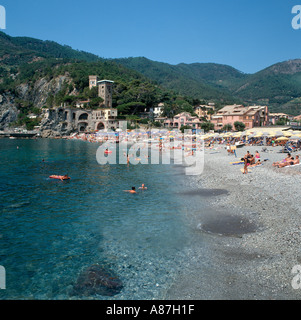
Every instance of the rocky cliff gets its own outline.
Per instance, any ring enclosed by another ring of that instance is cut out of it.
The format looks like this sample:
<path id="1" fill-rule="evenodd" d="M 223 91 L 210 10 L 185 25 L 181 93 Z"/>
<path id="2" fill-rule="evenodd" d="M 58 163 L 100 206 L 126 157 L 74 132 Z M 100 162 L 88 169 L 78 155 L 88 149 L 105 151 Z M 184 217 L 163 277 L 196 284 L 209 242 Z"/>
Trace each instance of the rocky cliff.
<path id="1" fill-rule="evenodd" d="M 0 95 L 0 130 L 4 130 L 9 128 L 10 124 L 17 120 L 18 114 L 18 110 L 14 101 L 14 97 L 10 94 L 4 94 Z"/>
<path id="2" fill-rule="evenodd" d="M 23 83 L 17 86 L 13 93 L 9 92 L 2 93 L 0 96 L 0 130 L 8 130 L 12 124 L 18 120 L 18 116 L 22 111 L 22 106 L 19 101 L 24 101 L 31 104 L 35 107 L 41 109 L 41 131 L 47 130 L 48 133 L 54 130 L 54 135 L 60 135 L 62 132 L 60 123 L 54 119 L 44 119 L 43 117 L 42 108 L 47 105 L 47 100 L 50 95 L 54 96 L 60 92 L 65 84 L 69 85 L 72 81 L 68 75 L 61 75 L 49 80 L 43 77 L 32 83 Z"/>

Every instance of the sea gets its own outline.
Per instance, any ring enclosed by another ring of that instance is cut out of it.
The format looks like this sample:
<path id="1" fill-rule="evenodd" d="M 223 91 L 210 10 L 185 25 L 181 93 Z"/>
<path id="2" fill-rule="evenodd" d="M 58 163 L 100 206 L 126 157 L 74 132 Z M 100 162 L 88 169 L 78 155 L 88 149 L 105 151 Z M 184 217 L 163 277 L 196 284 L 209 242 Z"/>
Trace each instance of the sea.
<path id="1" fill-rule="evenodd" d="M 180 196 L 186 177 L 181 167 L 170 164 L 145 165 L 109 164 L 100 165 L 96 160 L 98 144 L 79 140 L 51 139 L 0 139 L 0 265 L 5 271 L 5 289 L 0 289 L 0 299 L 25 300 L 33 299 L 48 300 L 85 299 L 108 300 L 135 300 L 164 299 L 166 293 L 181 270 L 181 263 L 185 261 L 185 251 L 191 242 L 195 240 L 196 230 L 188 216 L 192 210 L 201 210 L 200 201 L 193 203 L 193 199 Z M 86 293 L 78 295 L 74 290 L 81 274 L 94 264 L 113 273 L 122 283 L 122 289 L 109 295 L 96 293 Z M 71 180 L 63 181 L 49 178 L 50 175 L 66 175 L 71 176 Z M 136 194 L 125 192 L 135 186 L 137 190 L 144 183 L 148 190 L 138 190 Z"/>

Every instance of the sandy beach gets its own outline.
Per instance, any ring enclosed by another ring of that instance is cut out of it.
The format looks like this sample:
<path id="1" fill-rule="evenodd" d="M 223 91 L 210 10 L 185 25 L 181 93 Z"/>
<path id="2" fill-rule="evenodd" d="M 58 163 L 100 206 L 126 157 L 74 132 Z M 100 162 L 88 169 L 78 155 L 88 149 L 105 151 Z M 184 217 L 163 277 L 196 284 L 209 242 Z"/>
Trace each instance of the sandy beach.
<path id="1" fill-rule="evenodd" d="M 278 161 L 285 158 L 286 153 L 279 153 L 282 147 L 268 147 L 269 152 L 261 153 L 262 147 L 246 146 L 236 150 L 237 158 L 233 155 L 228 155 L 223 145 L 217 149 L 205 150 L 205 165 L 203 174 L 183 179 L 186 190 L 194 190 L 194 196 L 199 196 L 201 201 L 206 203 L 208 209 L 192 210 L 187 215 L 196 237 L 186 249 L 187 261 L 181 268 L 173 285 L 166 294 L 165 299 L 301 299 L 301 289 L 293 289 L 292 280 L 297 275 L 292 273 L 292 268 L 296 265 L 301 264 L 301 232 L 300 185 L 301 166 L 289 168 L 276 168 L 272 166 L 273 161 Z M 254 154 L 257 149 L 260 153 L 262 159 L 268 159 L 263 165 L 252 169 L 251 173 L 243 175 L 240 170 L 244 165 L 233 165 L 229 163 L 238 160 L 246 154 L 247 150 Z M 207 195 L 202 195 L 203 189 L 207 189 Z M 295 156 L 299 152 L 295 152 L 291 155 Z M 213 190 L 209 195 L 208 190 Z"/>

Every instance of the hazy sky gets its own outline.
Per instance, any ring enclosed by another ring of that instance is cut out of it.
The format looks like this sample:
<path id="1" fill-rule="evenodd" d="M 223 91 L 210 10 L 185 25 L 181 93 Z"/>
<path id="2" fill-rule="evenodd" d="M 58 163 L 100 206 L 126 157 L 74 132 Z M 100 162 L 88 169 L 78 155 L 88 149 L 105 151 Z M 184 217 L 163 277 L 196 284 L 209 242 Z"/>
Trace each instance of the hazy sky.
<path id="1" fill-rule="evenodd" d="M 87 51 L 98 55 L 104 58 L 131 57 L 144 56 L 150 59 L 171 64 L 201 62 L 212 62 L 230 65 L 246 73 L 252 73 L 281 61 L 299 58 L 301 51 L 301 29 L 293 30 L 291 23 L 294 16 L 291 12 L 294 5 L 301 5 L 301 0 L 260 0 L 185 0 L 92 0 L 88 1 L 70 0 L 0 0 L 0 4 L 6 8 L 7 29 L 3 31 L 12 36 L 26 36 L 46 40 L 52 40 L 62 44 L 66 44 L 76 49 Z"/>

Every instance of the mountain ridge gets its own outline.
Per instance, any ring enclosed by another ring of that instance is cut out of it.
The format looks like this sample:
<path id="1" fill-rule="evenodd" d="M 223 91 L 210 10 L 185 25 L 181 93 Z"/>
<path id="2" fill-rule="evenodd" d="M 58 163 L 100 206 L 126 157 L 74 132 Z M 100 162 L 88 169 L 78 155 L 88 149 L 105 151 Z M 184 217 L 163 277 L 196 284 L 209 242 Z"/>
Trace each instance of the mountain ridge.
<path id="1" fill-rule="evenodd" d="M 5 84 L 13 82 L 11 75 L 16 76 L 16 69 L 21 66 L 48 60 L 63 61 L 67 63 L 75 63 L 75 61 L 83 61 L 88 63 L 99 62 L 113 62 L 123 66 L 129 70 L 133 70 L 158 85 L 177 94 L 206 102 L 215 102 L 218 107 L 227 104 L 237 103 L 250 104 L 268 104 L 272 111 L 282 111 L 288 113 L 297 114 L 301 113 L 301 106 L 296 102 L 301 96 L 301 59 L 297 58 L 279 62 L 252 74 L 243 72 L 225 64 L 195 62 L 188 64 L 183 62 L 175 65 L 164 62 L 153 61 L 145 57 L 137 57 L 104 59 L 94 54 L 73 49 L 69 46 L 59 44 L 53 41 L 35 39 L 28 37 L 12 37 L 0 31 L 0 70 L 2 87 L 5 88 Z"/>

